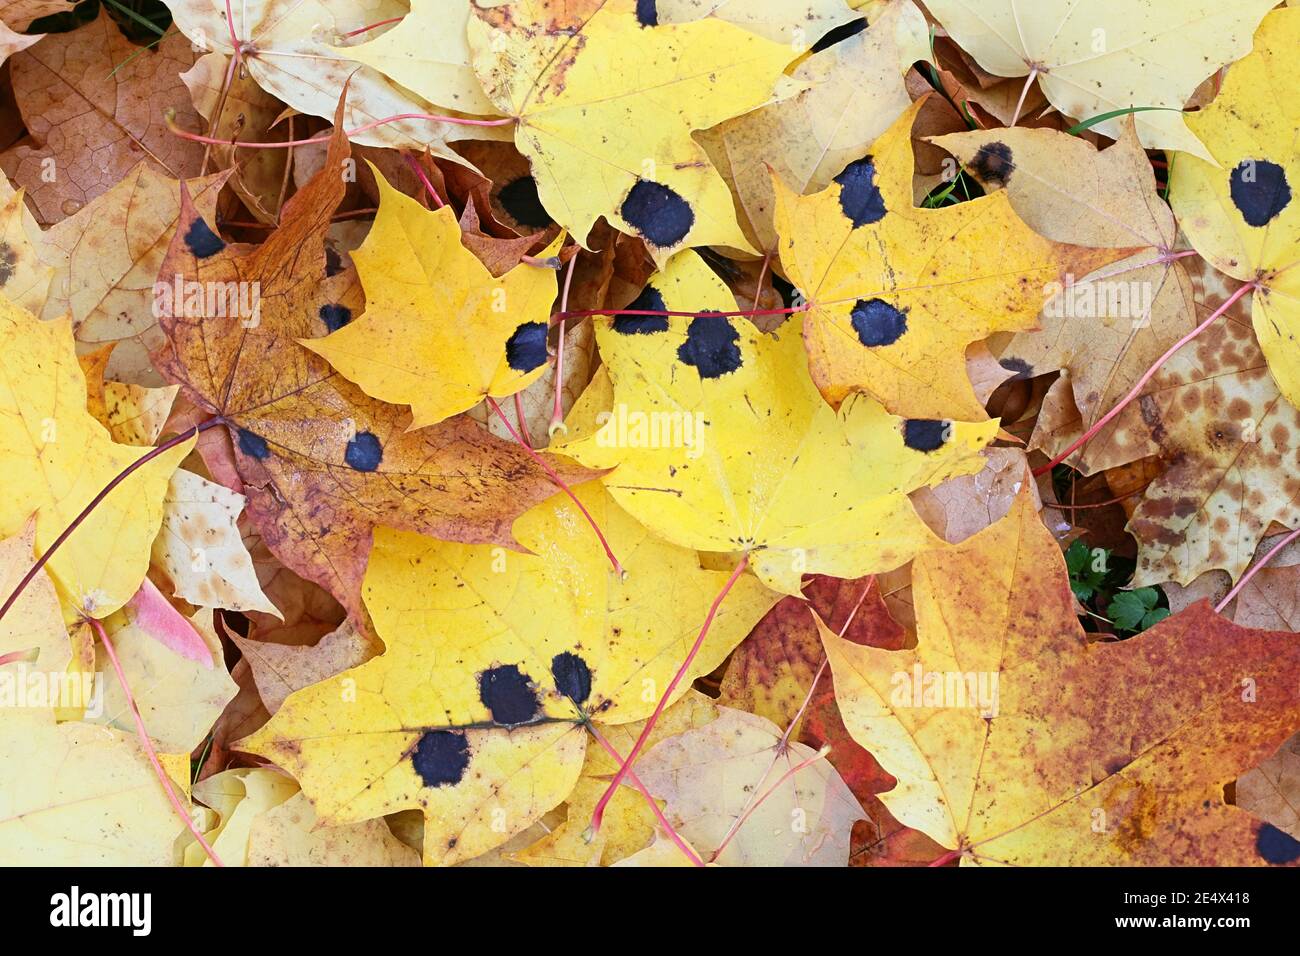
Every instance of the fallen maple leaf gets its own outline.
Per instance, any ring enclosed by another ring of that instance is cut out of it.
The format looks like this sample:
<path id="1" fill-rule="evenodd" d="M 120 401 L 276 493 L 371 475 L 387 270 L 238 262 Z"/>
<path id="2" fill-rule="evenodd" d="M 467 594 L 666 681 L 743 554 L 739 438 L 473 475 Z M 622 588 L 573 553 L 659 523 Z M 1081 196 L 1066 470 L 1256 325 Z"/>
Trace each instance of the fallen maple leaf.
<path id="1" fill-rule="evenodd" d="M 1299 724 L 1300 648 L 1290 633 L 1246 630 L 1229 623 L 1201 602 L 1128 641 L 1090 644 L 1076 618 L 1061 550 L 1038 519 L 1026 490 L 1006 518 L 950 551 L 922 555 L 912 566 L 919 632 L 916 649 L 891 651 L 851 644 L 821 626 L 841 710 L 850 732 L 899 782 L 880 797 L 900 821 L 930 835 L 964 863 L 1021 865 L 1152 864 L 1276 864 L 1300 861 L 1300 843 L 1224 802 L 1223 785 L 1273 752 Z"/>

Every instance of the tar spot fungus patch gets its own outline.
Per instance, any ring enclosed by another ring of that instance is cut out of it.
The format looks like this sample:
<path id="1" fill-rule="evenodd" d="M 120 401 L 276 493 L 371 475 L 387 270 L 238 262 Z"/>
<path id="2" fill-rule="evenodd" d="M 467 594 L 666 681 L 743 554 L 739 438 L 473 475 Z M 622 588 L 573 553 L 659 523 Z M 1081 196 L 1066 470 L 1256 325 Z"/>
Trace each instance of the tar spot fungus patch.
<path id="1" fill-rule="evenodd" d="M 667 331 L 669 325 L 667 316 L 628 315 L 620 313 L 614 317 L 612 326 L 615 331 L 624 334 L 649 334 Z M 625 308 L 636 311 L 668 311 L 661 293 L 652 286 L 648 286 Z"/>
<path id="2" fill-rule="evenodd" d="M 1267 160 L 1251 160 L 1247 159 L 1234 167 L 1230 174 L 1230 196 L 1247 224 L 1253 227 L 1263 227 L 1287 207 L 1293 196 L 1282 167 Z"/>
<path id="3" fill-rule="evenodd" d="M 886 210 L 883 198 L 875 183 L 875 168 L 872 158 L 868 156 L 849 164 L 834 180 L 841 188 L 839 200 L 843 212 L 855 228 L 878 221 L 884 217 Z"/>
<path id="4" fill-rule="evenodd" d="M 654 245 L 663 248 L 674 246 L 687 236 L 694 224 L 694 213 L 689 204 L 680 194 L 661 184 L 645 180 L 638 180 L 622 203 L 620 214 L 641 236 Z"/>
<path id="5" fill-rule="evenodd" d="M 944 445 L 950 436 L 951 423 L 943 420 L 909 419 L 904 422 L 903 429 L 904 442 L 907 447 L 922 452 L 930 452 L 938 449 Z"/>
<path id="6" fill-rule="evenodd" d="M 260 436 L 248 430 L 240 428 L 238 432 L 238 444 L 241 451 L 245 454 L 259 460 L 267 458 L 270 454 L 269 448 L 265 440 Z"/>
<path id="7" fill-rule="evenodd" d="M 485 671 L 479 677 L 479 692 L 481 701 L 490 712 L 495 723 L 507 726 L 512 726 L 527 723 L 537 716 L 540 704 L 531 680 L 514 665 L 501 665 Z"/>
<path id="8" fill-rule="evenodd" d="M 581 656 L 568 652 L 564 652 L 555 656 L 552 661 L 551 669 L 555 684 L 560 693 L 581 705 L 591 694 L 591 674 L 588 666 Z"/>
<path id="9" fill-rule="evenodd" d="M 1008 182 L 1014 167 L 1012 150 L 1005 144 L 1000 142 L 994 142 L 981 145 L 970 165 L 979 180 L 1004 185 Z"/>
<path id="10" fill-rule="evenodd" d="M 1032 367 L 1029 362 L 1022 358 L 1012 357 L 1007 357 L 999 360 L 999 365 L 1004 369 L 1014 373 L 1013 380 L 1019 380 L 1031 378 L 1035 375 Z"/>
<path id="11" fill-rule="evenodd" d="M 541 228 L 550 224 L 551 218 L 540 201 L 536 181 L 531 175 L 525 175 L 508 183 L 498 192 L 498 200 L 504 210 L 522 226 L 533 228 Z"/>
<path id="12" fill-rule="evenodd" d="M 352 313 L 350 309 L 342 305 L 336 304 L 328 304 L 320 307 L 318 314 L 323 323 L 330 332 L 336 331 L 350 322 L 352 318 Z"/>
<path id="13" fill-rule="evenodd" d="M 742 365 L 742 357 L 738 344 L 739 334 L 725 316 L 704 314 L 692 319 L 687 334 L 687 340 L 678 348 L 678 358 L 683 363 L 696 368 L 701 378 L 712 379 L 733 372 Z"/>
<path id="14" fill-rule="evenodd" d="M 18 256 L 14 249 L 6 242 L 0 242 L 0 286 L 4 286 L 15 273 L 18 260 Z"/>
<path id="15" fill-rule="evenodd" d="M 412 765 L 426 787 L 452 786 L 460 782 L 471 758 L 465 735 L 459 732 L 440 730 L 424 732 L 411 756 Z"/>
<path id="16" fill-rule="evenodd" d="M 190 252 L 197 258 L 202 259 L 210 257 L 222 251 L 225 247 L 224 241 L 212 231 L 205 221 L 201 219 L 195 219 L 186 233 L 184 239 L 186 245 Z"/>
<path id="17" fill-rule="evenodd" d="M 864 16 L 836 27 L 826 33 L 813 44 L 810 50 L 811 53 L 816 53 L 851 38 L 866 29 L 868 22 Z"/>
<path id="18" fill-rule="evenodd" d="M 886 346 L 895 343 L 907 330 L 906 310 L 901 311 L 881 299 L 874 298 L 869 300 L 858 300 L 854 305 L 851 312 L 851 323 L 860 341 L 864 346 L 873 347 Z"/>
<path id="19" fill-rule="evenodd" d="M 364 431 L 356 434 L 349 442 L 346 448 L 344 457 L 345 463 L 357 471 L 372 472 L 377 470 L 382 459 L 382 447 L 378 438 L 372 432 Z"/>
<path id="20" fill-rule="evenodd" d="M 1256 841 L 1256 849 L 1262 859 L 1271 864 L 1282 865 L 1294 863 L 1300 860 L 1300 842 L 1278 828 L 1268 823 L 1262 823 L 1259 829 Z"/>
<path id="21" fill-rule="evenodd" d="M 547 359 L 547 336 L 548 328 L 545 322 L 522 323 L 510 337 L 506 345 L 506 355 L 509 366 L 518 372 L 529 372 L 545 363 Z"/>
<path id="22" fill-rule="evenodd" d="M 657 0 L 637 0 L 636 5 L 636 16 L 639 23 L 644 27 L 653 27 L 659 25 L 657 9 Z"/>

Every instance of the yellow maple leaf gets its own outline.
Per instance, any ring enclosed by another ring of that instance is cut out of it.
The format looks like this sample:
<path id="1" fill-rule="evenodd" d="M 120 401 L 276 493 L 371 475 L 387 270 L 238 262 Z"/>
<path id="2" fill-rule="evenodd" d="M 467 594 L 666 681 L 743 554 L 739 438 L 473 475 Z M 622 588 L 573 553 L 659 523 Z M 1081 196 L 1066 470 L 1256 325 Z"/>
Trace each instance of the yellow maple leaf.
<path id="1" fill-rule="evenodd" d="M 71 326 L 67 320 L 42 322 L 5 300 L 0 302 L 0 455 L 11 467 L 0 509 L 0 536 L 19 533 L 31 515 L 36 514 L 36 551 L 43 553 L 106 485 L 143 454 L 139 448 L 114 443 L 105 429 L 86 411 L 86 382 L 75 355 Z M 103 617 L 123 606 L 137 590 L 147 571 L 151 544 L 161 524 L 163 499 L 170 475 L 192 446 L 192 440 L 175 446 L 139 468 L 104 498 L 46 564 L 68 614 Z"/>
<path id="2" fill-rule="evenodd" d="M 696 554 L 659 541 L 614 503 L 598 482 L 587 482 L 574 491 L 600 524 L 628 570 L 625 579 L 613 574 L 575 507 L 560 494 L 518 518 L 513 531 L 533 555 L 511 554 L 500 548 L 439 542 L 415 534 L 379 529 L 364 584 L 364 601 L 388 650 L 369 662 L 291 694 L 268 724 L 237 747 L 273 760 L 297 778 L 325 826 L 351 823 L 404 809 L 424 810 L 426 863 L 454 864 L 486 852 L 527 827 L 570 795 L 584 766 L 588 718 L 605 725 L 646 719 L 689 650 L 726 573 L 701 570 Z M 688 692 L 691 680 L 715 668 L 777 599 L 757 581 L 738 581 L 673 698 Z"/>
<path id="3" fill-rule="evenodd" d="M 478 404 L 486 396 L 499 397 L 516 393 L 540 377 L 546 371 L 549 309 L 557 291 L 555 271 L 522 264 L 497 279 L 463 243 L 454 210 L 448 205 L 432 211 L 395 189 L 375 170 L 381 198 L 378 215 L 363 245 L 351 254 L 367 297 L 365 314 L 323 338 L 298 340 L 373 397 L 389 403 L 411 405 L 413 429 L 435 424 Z M 541 255 L 555 255 L 563 239 L 561 235 Z"/>
<path id="4" fill-rule="evenodd" d="M 1032 328 L 1054 285 L 1069 275 L 1080 277 L 1135 250 L 1094 250 L 1054 243 L 1037 235 L 1015 214 L 1005 191 L 937 210 L 913 207 L 911 125 L 924 100 L 919 100 L 873 146 L 869 155 L 848 165 L 825 191 L 801 198 L 776 179 L 776 222 L 782 266 L 809 303 L 804 325 L 811 372 L 826 400 L 837 406 L 854 390 L 866 391 L 894 413 L 913 417 L 983 419 L 987 417 L 966 376 L 965 348 L 997 332 Z"/>
<path id="5" fill-rule="evenodd" d="M 1171 164 L 1170 201 L 1193 247 L 1219 270 L 1241 280 L 1259 282 L 1252 295 L 1253 324 L 1271 373 L 1291 404 L 1300 406 L 1300 268 L 1300 204 L 1293 195 L 1300 189 L 1300 107 L 1293 92 L 1300 86 L 1300 65 L 1294 54 L 1300 39 L 1300 9 L 1289 8 L 1272 12 L 1259 27 L 1254 51 L 1230 69 L 1221 93 L 1210 106 L 1187 118 L 1192 130 L 1205 142 L 1214 163 L 1192 156 L 1180 156 Z"/>
<path id="6" fill-rule="evenodd" d="M 588 1 L 580 13 L 555 0 L 481 8 L 468 23 L 473 65 L 486 91 L 503 114 L 517 118 L 514 142 L 531 163 L 539 197 L 546 210 L 582 244 L 601 215 L 619 230 L 644 237 L 659 262 L 684 246 L 719 245 L 752 250 L 738 226 L 730 190 L 690 134 L 766 103 L 794 49 L 715 18 L 686 23 L 648 24 L 646 9 L 630 0 L 610 0 L 591 13 Z"/>
<path id="7" fill-rule="evenodd" d="M 628 309 L 691 311 L 696 318 L 619 315 L 598 325 L 598 344 L 613 384 L 612 403 L 601 410 L 580 404 L 575 417 L 598 414 L 598 428 L 577 420 L 573 439 L 558 449 L 590 467 L 618 467 L 602 479 L 618 502 L 667 540 L 685 547 L 721 552 L 749 551 L 752 569 L 770 588 L 798 595 L 803 574 L 825 573 L 847 578 L 891 569 L 939 542 L 917 516 L 906 493 L 953 476 L 978 472 L 984 463 L 977 452 L 995 436 L 997 424 L 895 418 L 867 396 L 855 396 L 837 411 L 824 404 L 812 382 L 797 327 L 790 322 L 775 334 L 764 334 L 745 319 L 707 314 L 736 310 L 733 294 L 693 251 L 677 255 Z"/>

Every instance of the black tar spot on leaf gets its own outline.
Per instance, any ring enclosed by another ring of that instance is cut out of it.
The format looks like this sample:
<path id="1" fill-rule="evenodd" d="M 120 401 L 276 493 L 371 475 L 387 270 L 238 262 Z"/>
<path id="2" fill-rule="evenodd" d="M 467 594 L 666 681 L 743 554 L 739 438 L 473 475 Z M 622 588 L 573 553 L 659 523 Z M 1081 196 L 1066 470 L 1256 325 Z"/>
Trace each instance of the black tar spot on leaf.
<path id="1" fill-rule="evenodd" d="M 1025 359 L 1014 357 L 1007 357 L 998 361 L 1002 368 L 1015 373 L 1013 380 L 1018 380 L 1030 378 L 1034 376 L 1034 371 L 1031 365 Z"/>
<path id="2" fill-rule="evenodd" d="M 716 378 L 736 370 L 742 365 L 742 356 L 738 346 L 739 334 L 725 316 L 706 314 L 692 318 L 687 334 L 687 340 L 678 348 L 678 358 L 682 363 L 695 367 L 702 379 Z"/>
<path id="3" fill-rule="evenodd" d="M 269 447 L 263 438 L 252 432 L 242 428 L 237 431 L 239 448 L 243 453 L 259 460 L 267 458 L 270 454 Z"/>
<path id="4" fill-rule="evenodd" d="M 583 658 L 570 652 L 564 652 L 553 657 L 551 668 L 556 687 L 560 693 L 579 704 L 583 703 L 590 695 L 592 683 L 590 669 Z"/>
<path id="5" fill-rule="evenodd" d="M 372 432 L 365 431 L 357 433 L 349 442 L 346 448 L 344 458 L 347 465 L 358 471 L 371 472 L 377 470 L 382 459 L 382 447 L 378 438 Z"/>
<path id="6" fill-rule="evenodd" d="M 611 324 L 615 331 L 624 334 L 649 334 L 667 331 L 669 325 L 667 316 L 649 316 L 617 314 Z M 626 307 L 630 310 L 647 311 L 668 311 L 661 293 L 654 286 L 646 286 L 633 302 Z"/>
<path id="7" fill-rule="evenodd" d="M 1248 225 L 1255 227 L 1263 227 L 1284 210 L 1291 201 L 1292 191 L 1281 166 L 1266 160 L 1245 160 L 1231 170 L 1230 177 L 1230 196 Z"/>
<path id="8" fill-rule="evenodd" d="M 663 248 L 674 246 L 685 238 L 694 225 L 694 214 L 688 202 L 675 191 L 658 183 L 639 179 L 629 192 L 620 209 L 621 216 L 645 239 L 656 246 Z"/>
<path id="9" fill-rule="evenodd" d="M 197 258 L 202 259 L 210 257 L 222 251 L 225 247 L 224 241 L 212 231 L 205 221 L 200 218 L 193 221 L 184 238 L 185 243 L 190 252 Z"/>
<path id="10" fill-rule="evenodd" d="M 652 27 L 659 26 L 656 0 L 637 0 L 636 5 L 636 16 L 639 23 L 644 27 Z"/>
<path id="11" fill-rule="evenodd" d="M 869 156 L 849 164 L 834 180 L 841 187 L 840 204 L 845 216 L 850 220 L 855 228 L 878 221 L 884 217 L 886 210 L 883 198 L 875 183 L 875 169 L 873 159 Z"/>
<path id="12" fill-rule="evenodd" d="M 529 175 L 514 180 L 502 187 L 498 194 L 498 200 L 507 213 L 523 226 L 531 228 L 541 228 L 550 224 L 551 218 L 540 201 L 535 178 Z"/>
<path id="13" fill-rule="evenodd" d="M 318 314 L 323 323 L 330 332 L 336 331 L 350 322 L 352 318 L 351 310 L 344 306 L 336 304 L 328 304 L 320 307 Z"/>
<path id="14" fill-rule="evenodd" d="M 545 363 L 547 359 L 547 334 L 548 328 L 546 322 L 531 322 L 520 325 L 511 336 L 506 345 L 507 362 L 512 369 L 521 372 L 529 372 Z"/>
<path id="15" fill-rule="evenodd" d="M 479 677 L 479 692 L 482 703 L 491 712 L 493 721 L 506 727 L 527 723 L 536 717 L 540 706 L 536 692 L 529 677 L 521 672 L 516 665 L 501 665 L 485 671 Z"/>
<path id="16" fill-rule="evenodd" d="M 460 782 L 470 761 L 470 754 L 465 735 L 459 732 L 441 730 L 437 731 L 425 731 L 411 755 L 412 765 L 426 787 L 452 786 Z"/>
<path id="17" fill-rule="evenodd" d="M 881 299 L 874 298 L 869 300 L 858 300 L 854 305 L 851 312 L 851 323 L 860 341 L 864 346 L 873 347 L 885 346 L 895 343 L 907 330 L 907 318 L 905 310 L 901 311 Z"/>
<path id="18" fill-rule="evenodd" d="M 864 31 L 868 24 L 867 18 L 863 17 L 836 27 L 825 34 L 812 45 L 811 52 L 816 53 L 821 51 L 850 38 Z"/>
<path id="19" fill-rule="evenodd" d="M 984 182 L 1006 185 L 1014 169 L 1013 153 L 1008 146 L 1000 142 L 994 142 L 981 145 L 970 165 L 977 178 Z"/>
<path id="20" fill-rule="evenodd" d="M 923 452 L 930 452 L 938 449 L 944 445 L 949 438 L 950 422 L 942 420 L 908 419 L 904 423 L 903 433 L 905 445 L 909 448 Z"/>
<path id="21" fill-rule="evenodd" d="M 1256 849 L 1262 859 L 1271 864 L 1281 865 L 1294 863 L 1300 860 L 1300 842 L 1278 828 L 1268 823 L 1262 823 L 1257 834 Z"/>

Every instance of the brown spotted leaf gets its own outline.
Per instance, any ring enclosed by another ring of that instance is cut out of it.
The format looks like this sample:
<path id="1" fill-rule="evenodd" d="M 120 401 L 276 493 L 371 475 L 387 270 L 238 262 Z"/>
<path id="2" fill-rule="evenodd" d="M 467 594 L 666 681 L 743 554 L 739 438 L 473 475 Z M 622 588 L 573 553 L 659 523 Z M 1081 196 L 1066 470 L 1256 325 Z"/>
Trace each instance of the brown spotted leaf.
<path id="1" fill-rule="evenodd" d="M 26 188 L 39 220 L 46 226 L 63 220 L 115 185 L 141 160 L 175 179 L 199 174 L 204 146 L 173 136 L 163 122 L 162 110 L 174 108 L 180 125 L 196 129 L 199 122 L 179 73 L 192 65 L 195 57 L 187 40 L 174 33 L 148 50 L 141 50 L 124 37 L 105 9 L 96 20 L 70 32 L 48 35 L 40 44 L 12 58 L 13 89 L 34 144 L 20 144 L 0 155 L 0 165 L 11 179 Z"/>

